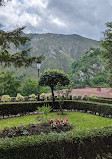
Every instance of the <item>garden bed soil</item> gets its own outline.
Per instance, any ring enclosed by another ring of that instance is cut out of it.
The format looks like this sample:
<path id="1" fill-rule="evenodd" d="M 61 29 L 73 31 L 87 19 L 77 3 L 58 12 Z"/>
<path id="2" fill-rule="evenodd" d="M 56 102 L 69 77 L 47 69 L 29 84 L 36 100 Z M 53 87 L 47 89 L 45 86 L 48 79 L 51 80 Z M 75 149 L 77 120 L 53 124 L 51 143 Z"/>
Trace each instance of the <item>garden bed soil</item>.
<path id="1" fill-rule="evenodd" d="M 57 128 L 52 128 L 50 124 L 51 123 L 43 123 L 41 124 L 35 124 L 23 125 L 18 127 L 10 128 L 6 128 L 0 132 L 0 138 L 11 137 L 9 138 L 14 137 L 16 137 L 25 135 L 29 136 L 34 135 L 41 135 L 39 134 L 43 133 L 47 134 L 51 132 L 56 132 L 58 133 L 72 130 L 73 128 L 73 126 L 69 125 L 61 126 Z"/>

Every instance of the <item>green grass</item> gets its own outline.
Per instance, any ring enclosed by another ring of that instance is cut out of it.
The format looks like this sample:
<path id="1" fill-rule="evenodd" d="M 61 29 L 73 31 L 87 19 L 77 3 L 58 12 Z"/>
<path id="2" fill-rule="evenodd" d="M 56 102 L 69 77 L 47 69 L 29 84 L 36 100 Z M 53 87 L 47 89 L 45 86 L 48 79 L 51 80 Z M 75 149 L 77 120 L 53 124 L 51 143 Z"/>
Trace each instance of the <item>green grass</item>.
<path id="1" fill-rule="evenodd" d="M 69 123 L 74 126 L 75 129 L 72 131 L 81 130 L 91 130 L 101 128 L 112 126 L 112 119 L 102 117 L 89 114 L 76 112 L 67 112 L 66 111 L 67 115 L 57 115 L 57 112 L 53 112 L 55 113 L 50 113 L 48 117 L 54 118 L 58 118 L 57 117 L 62 119 L 67 118 L 69 119 Z M 23 125 L 26 125 L 30 123 L 36 123 L 38 122 L 34 119 L 38 116 L 36 115 L 28 115 L 30 116 L 25 116 L 10 118 L 4 119 L 0 119 L 0 130 L 2 130 L 7 127 L 11 127 Z"/>

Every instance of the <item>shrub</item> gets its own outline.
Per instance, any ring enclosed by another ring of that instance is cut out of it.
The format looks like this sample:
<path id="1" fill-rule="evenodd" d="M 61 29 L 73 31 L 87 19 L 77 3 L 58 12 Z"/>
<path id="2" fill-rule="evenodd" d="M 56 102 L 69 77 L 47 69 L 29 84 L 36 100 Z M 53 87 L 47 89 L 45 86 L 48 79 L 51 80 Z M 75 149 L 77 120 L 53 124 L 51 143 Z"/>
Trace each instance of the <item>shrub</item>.
<path id="1" fill-rule="evenodd" d="M 103 158 L 109 158 L 108 154 L 110 153 L 111 156 L 112 152 L 112 128 L 103 128 L 105 129 L 86 131 L 79 131 L 59 133 L 50 133 L 46 135 L 44 134 L 39 135 L 35 136 L 34 135 L 30 136 L 25 136 L 13 138 L 0 138 L 0 158 L 3 159 L 54 159 L 77 159 L 81 158 L 86 159 L 91 159 L 100 158 L 96 155 L 99 155 L 101 159 L 103 155 L 107 156 Z"/>
<path id="2" fill-rule="evenodd" d="M 31 94 L 30 96 L 29 94 L 29 100 L 31 101 L 35 101 L 36 99 L 36 95 L 35 94 Z"/>
<path id="3" fill-rule="evenodd" d="M 67 96 L 65 93 L 64 98 L 64 99 L 69 100 L 70 99 L 70 95 L 68 94 Z"/>
<path id="4" fill-rule="evenodd" d="M 72 99 L 74 100 L 78 100 L 78 98 L 77 94 L 73 94 Z"/>
<path id="5" fill-rule="evenodd" d="M 16 101 L 24 101 L 24 97 L 19 93 L 18 92 L 16 99 Z"/>
<path id="6" fill-rule="evenodd" d="M 89 96 L 89 100 L 92 101 L 101 103 L 105 103 L 112 104 L 112 99 L 107 99 L 98 97 L 96 98 L 90 98 Z"/>
<path id="7" fill-rule="evenodd" d="M 63 96 L 59 93 L 57 96 L 58 99 L 61 100 L 63 99 Z"/>
<path id="8" fill-rule="evenodd" d="M 47 98 L 45 94 L 46 93 L 42 93 L 40 96 L 40 97 L 42 100 L 46 100 Z"/>
<path id="9" fill-rule="evenodd" d="M 52 100 L 52 96 L 51 92 L 48 96 L 48 99 L 51 100 Z"/>
<path id="10" fill-rule="evenodd" d="M 106 117 L 112 117 L 112 104 L 102 103 L 95 102 L 89 101 L 70 100 L 66 100 L 63 105 L 63 109 L 72 110 L 76 110 L 80 111 L 81 110 L 85 111 L 89 111 L 94 114 L 96 113 L 100 113 L 98 114 Z M 48 105 L 52 105 L 52 102 L 48 101 L 35 101 L 33 102 L 20 102 L 0 103 L 0 114 L 1 116 L 8 115 L 24 114 L 29 112 L 33 112 L 38 109 L 36 108 L 38 107 L 42 107 L 44 104 L 48 106 Z M 53 108 L 57 110 L 58 108 L 58 111 L 60 107 L 60 103 L 59 101 L 55 101 L 54 106 L 53 104 Z"/>
<path id="11" fill-rule="evenodd" d="M 98 96 L 94 94 L 93 94 L 89 97 L 92 98 L 97 98 Z"/>
<path id="12" fill-rule="evenodd" d="M 40 107 L 38 107 L 38 112 L 42 112 L 47 118 L 48 113 L 52 110 L 52 107 L 48 105 L 47 107 L 44 103 L 44 106 Z"/>
<path id="13" fill-rule="evenodd" d="M 64 126 L 67 126 L 68 125 L 68 121 L 70 121 L 66 118 L 64 119 L 54 118 L 56 119 L 47 118 L 47 119 L 50 123 L 52 128 L 56 128 Z"/>
<path id="14" fill-rule="evenodd" d="M 81 100 L 87 100 L 88 98 L 87 94 L 84 94 L 81 98 Z"/>
<path id="15" fill-rule="evenodd" d="M 2 102 L 10 102 L 11 101 L 11 97 L 8 95 L 3 95 L 1 99 Z"/>
<path id="16" fill-rule="evenodd" d="M 70 94 L 69 96 L 70 90 L 68 88 L 64 94 L 64 98 L 67 100 L 70 99 Z"/>

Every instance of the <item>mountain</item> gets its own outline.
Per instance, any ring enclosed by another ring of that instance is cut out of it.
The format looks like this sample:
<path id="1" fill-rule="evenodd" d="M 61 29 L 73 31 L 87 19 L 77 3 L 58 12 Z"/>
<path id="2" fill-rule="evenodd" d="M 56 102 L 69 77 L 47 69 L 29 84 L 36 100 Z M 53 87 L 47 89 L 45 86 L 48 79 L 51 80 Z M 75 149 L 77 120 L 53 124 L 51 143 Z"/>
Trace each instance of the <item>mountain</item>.
<path id="1" fill-rule="evenodd" d="M 106 61 L 104 61 L 101 57 L 101 53 L 99 48 L 92 48 L 84 54 L 80 59 L 72 63 L 72 65 L 69 73 L 71 78 L 72 83 L 74 88 L 83 88 L 87 86 L 88 84 L 91 87 L 96 87 L 100 85 L 102 87 L 109 87 L 109 82 L 107 77 L 108 73 L 105 69 Z"/>
<path id="2" fill-rule="evenodd" d="M 48 33 L 46 34 L 26 34 L 24 35 L 30 37 L 31 40 L 23 47 L 21 45 L 19 49 L 24 49 L 31 48 L 31 55 L 34 56 L 38 56 L 41 54 L 45 55 L 41 67 L 41 72 L 48 68 L 53 69 L 60 69 L 66 71 L 64 72 L 68 72 L 70 68 L 72 63 L 77 60 L 87 51 L 91 48 L 98 48 L 100 42 L 80 36 L 75 34 L 71 35 L 67 35 L 57 34 Z M 5 68 L 5 69 L 1 67 L 0 68 L 1 71 L 8 70 L 15 74 L 16 75 L 21 79 L 23 79 L 27 76 L 36 77 L 37 73 L 36 64 L 34 64 L 31 66 L 33 67 L 16 69 L 12 66 L 9 68 Z M 11 49 L 14 50 L 14 48 Z"/>

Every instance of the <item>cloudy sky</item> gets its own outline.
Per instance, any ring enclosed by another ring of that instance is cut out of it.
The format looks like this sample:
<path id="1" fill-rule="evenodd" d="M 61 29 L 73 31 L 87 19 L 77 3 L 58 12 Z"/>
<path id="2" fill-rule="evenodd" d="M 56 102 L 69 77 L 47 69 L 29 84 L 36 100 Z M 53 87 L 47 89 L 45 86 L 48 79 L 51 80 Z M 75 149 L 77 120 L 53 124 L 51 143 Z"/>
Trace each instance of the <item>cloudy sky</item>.
<path id="1" fill-rule="evenodd" d="M 11 0 L 13 1 L 6 3 L 8 4 L 4 7 L 0 7 L 0 23 L 4 25 L 3 29 L 9 31 L 18 27 L 25 26 L 26 26 L 25 32 L 28 33 L 47 33 L 72 34 L 76 34 L 89 38 L 97 40 L 100 40 L 102 36 L 103 38 L 102 31 L 106 30 L 105 23 L 108 22 L 112 21 L 112 0 Z"/>

